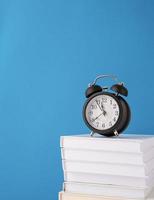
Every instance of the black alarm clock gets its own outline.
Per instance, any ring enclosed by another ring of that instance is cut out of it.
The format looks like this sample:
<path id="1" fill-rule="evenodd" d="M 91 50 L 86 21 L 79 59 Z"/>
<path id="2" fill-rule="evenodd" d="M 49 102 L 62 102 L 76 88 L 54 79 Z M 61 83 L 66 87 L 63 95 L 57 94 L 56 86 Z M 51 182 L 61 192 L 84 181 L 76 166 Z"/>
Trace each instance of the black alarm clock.
<path id="1" fill-rule="evenodd" d="M 124 83 L 120 82 L 115 84 L 109 88 L 107 87 L 102 87 L 98 85 L 96 85 L 97 80 L 101 78 L 109 77 L 113 79 L 113 80 L 117 82 L 117 77 L 112 75 L 99 75 L 101 76 L 97 76 L 93 83 L 89 84 L 88 88 L 86 90 L 85 94 L 87 99 L 84 105 L 83 110 L 83 118 L 86 124 L 89 128 L 91 130 L 91 134 L 92 136 L 95 132 L 96 133 L 109 137 L 113 136 L 117 136 L 124 131 L 127 127 L 130 121 L 131 115 L 130 107 L 126 101 L 122 96 L 128 96 L 128 91 L 126 87 L 125 88 Z"/>

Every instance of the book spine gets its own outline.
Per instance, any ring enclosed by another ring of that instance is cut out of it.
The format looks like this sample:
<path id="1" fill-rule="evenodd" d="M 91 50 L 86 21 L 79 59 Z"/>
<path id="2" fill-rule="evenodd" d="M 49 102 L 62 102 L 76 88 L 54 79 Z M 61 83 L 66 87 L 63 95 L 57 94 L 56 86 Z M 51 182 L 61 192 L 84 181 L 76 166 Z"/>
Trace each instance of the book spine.
<path id="1" fill-rule="evenodd" d="M 115 152 L 115 151 L 120 152 L 141 153 L 142 153 L 140 149 L 140 143 L 136 142 L 125 142 L 119 141 L 115 142 L 111 141 L 101 141 L 97 139 L 92 139 L 94 140 L 89 139 L 85 139 L 69 138 L 63 136 L 61 139 L 60 146 L 64 148 L 69 148 L 76 149 L 80 147 L 80 149 L 100 150 L 106 151 L 110 151 Z"/>
<path id="2" fill-rule="evenodd" d="M 123 176 L 113 175 L 96 174 L 94 173 L 84 173 L 74 172 L 64 171 L 64 180 L 70 182 L 75 182 L 92 183 L 104 184 L 121 185 L 126 186 L 141 187 L 145 188 L 151 186 L 149 187 L 154 186 L 154 182 L 153 178 L 149 177 L 143 177 L 143 178 Z"/>
<path id="3" fill-rule="evenodd" d="M 62 160 L 63 159 L 75 161 L 85 161 L 98 162 L 117 163 L 126 164 L 143 165 L 145 162 L 145 156 L 141 153 L 132 153 L 114 152 L 98 150 L 90 150 L 84 149 L 86 150 L 80 149 L 62 148 L 61 149 Z M 148 157 L 149 159 L 149 155 L 147 155 Z"/>
<path id="4" fill-rule="evenodd" d="M 125 176 L 144 177 L 149 175 L 149 171 L 144 168 L 144 166 L 134 165 L 123 165 L 107 163 L 102 163 L 94 162 L 96 163 L 91 162 L 87 162 L 81 161 L 83 162 L 74 161 L 62 160 L 63 170 L 66 171 L 78 172 L 89 173 L 105 174 L 118 175 Z"/>

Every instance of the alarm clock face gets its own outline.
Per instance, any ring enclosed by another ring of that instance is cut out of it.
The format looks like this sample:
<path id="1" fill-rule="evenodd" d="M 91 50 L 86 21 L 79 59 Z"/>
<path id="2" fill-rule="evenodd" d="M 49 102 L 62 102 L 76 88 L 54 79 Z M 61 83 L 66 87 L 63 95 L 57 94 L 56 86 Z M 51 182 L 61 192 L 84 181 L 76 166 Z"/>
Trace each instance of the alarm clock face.
<path id="1" fill-rule="evenodd" d="M 121 112 L 120 105 L 118 101 L 115 96 L 115 95 L 108 93 L 101 93 L 101 94 L 94 96 L 87 101 L 84 111 L 84 115 L 87 125 L 94 131 L 103 131 L 110 130 L 115 127 L 118 123 L 120 116 Z"/>

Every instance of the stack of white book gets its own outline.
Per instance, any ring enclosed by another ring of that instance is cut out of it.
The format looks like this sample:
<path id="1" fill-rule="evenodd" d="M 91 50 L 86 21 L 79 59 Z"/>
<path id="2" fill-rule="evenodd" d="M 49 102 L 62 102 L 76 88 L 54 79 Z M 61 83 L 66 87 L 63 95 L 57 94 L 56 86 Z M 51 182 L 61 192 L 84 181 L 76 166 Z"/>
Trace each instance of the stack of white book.
<path id="1" fill-rule="evenodd" d="M 121 135 L 118 137 L 107 138 L 95 134 L 92 138 L 90 135 L 62 136 L 61 139 L 61 151 L 64 176 L 63 191 L 59 195 L 59 200 L 75 200 L 112 199 L 154 199 L 154 195 L 151 194 L 154 186 L 154 135 Z"/>

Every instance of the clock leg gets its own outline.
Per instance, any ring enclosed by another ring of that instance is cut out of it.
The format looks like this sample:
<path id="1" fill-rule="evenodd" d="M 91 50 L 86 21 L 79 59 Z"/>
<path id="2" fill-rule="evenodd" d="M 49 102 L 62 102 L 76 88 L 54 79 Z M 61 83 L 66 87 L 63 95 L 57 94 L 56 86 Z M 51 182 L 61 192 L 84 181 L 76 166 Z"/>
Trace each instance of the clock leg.
<path id="1" fill-rule="evenodd" d="M 118 136 L 119 134 L 117 130 L 115 130 L 114 133 L 115 136 Z"/>
<path id="2" fill-rule="evenodd" d="M 94 133 L 95 132 L 91 131 L 90 136 L 93 137 Z"/>

